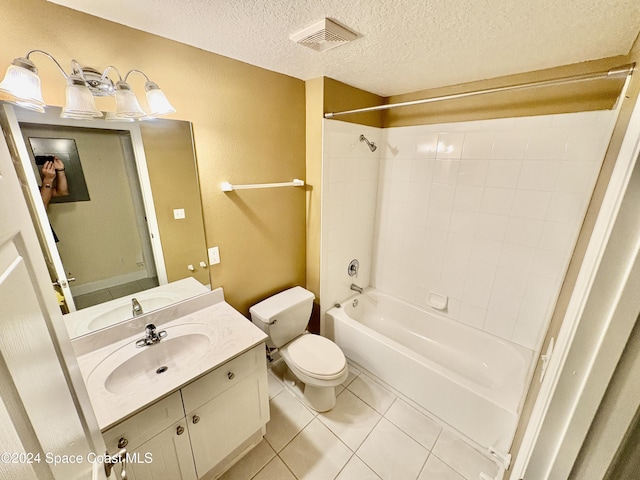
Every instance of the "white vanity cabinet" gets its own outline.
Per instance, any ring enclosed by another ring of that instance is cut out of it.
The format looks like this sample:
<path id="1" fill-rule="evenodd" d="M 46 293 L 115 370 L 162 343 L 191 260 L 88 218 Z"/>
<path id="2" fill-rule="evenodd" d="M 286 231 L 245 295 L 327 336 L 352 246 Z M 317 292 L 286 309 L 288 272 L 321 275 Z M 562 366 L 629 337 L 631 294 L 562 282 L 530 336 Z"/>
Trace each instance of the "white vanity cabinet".
<path id="1" fill-rule="evenodd" d="M 126 439 L 126 447 L 132 462 L 127 463 L 127 478 L 136 480 L 159 479 L 194 480 L 198 478 L 215 478 L 224 471 L 249 449 L 260 441 L 265 432 L 265 426 L 269 419 L 268 392 L 264 342 L 232 359 L 126 420 L 103 433 L 109 453 L 117 453 L 120 439 Z M 113 470 L 119 475 L 120 466 L 116 465 Z"/>
<path id="2" fill-rule="evenodd" d="M 123 447 L 127 449 L 129 460 L 126 465 L 127 477 L 131 479 L 142 480 L 163 478 L 181 480 L 193 480 L 197 478 L 194 466 L 190 442 L 180 392 L 175 392 L 169 396 L 153 404 L 142 411 L 103 433 L 108 452 L 113 455 Z M 116 465 L 113 470 L 118 476 L 122 466 Z"/>

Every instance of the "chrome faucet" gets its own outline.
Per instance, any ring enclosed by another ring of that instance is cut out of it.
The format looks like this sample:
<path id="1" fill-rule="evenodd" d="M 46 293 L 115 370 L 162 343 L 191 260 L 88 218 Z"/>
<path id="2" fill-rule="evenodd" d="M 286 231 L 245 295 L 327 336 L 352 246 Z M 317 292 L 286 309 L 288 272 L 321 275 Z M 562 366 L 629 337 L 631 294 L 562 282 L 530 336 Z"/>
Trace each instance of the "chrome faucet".
<path id="1" fill-rule="evenodd" d="M 133 317 L 136 317 L 143 314 L 144 313 L 141 305 L 137 299 L 136 298 L 132 298 L 132 313 Z"/>
<path id="2" fill-rule="evenodd" d="M 363 292 L 363 288 L 355 284 L 351 284 L 350 289 L 357 292 L 358 293 L 362 294 Z"/>
<path id="3" fill-rule="evenodd" d="M 165 330 L 158 332 L 156 330 L 156 325 L 149 323 L 145 328 L 145 338 L 140 339 L 135 342 L 136 347 L 140 348 L 141 347 L 153 345 L 159 342 L 168 335 Z"/>

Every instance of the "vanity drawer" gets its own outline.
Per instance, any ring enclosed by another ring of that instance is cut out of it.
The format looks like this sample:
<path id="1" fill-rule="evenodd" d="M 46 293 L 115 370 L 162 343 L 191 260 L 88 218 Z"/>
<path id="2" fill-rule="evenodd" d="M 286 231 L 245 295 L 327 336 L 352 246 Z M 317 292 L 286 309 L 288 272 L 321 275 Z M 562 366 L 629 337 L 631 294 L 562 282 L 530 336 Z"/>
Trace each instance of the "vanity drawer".
<path id="1" fill-rule="evenodd" d="M 187 415 L 194 410 L 229 388 L 235 385 L 244 378 L 257 370 L 262 369 L 266 370 L 266 356 L 264 343 L 260 343 L 259 345 L 218 367 L 201 378 L 193 382 L 182 389 L 184 408 Z"/>
<path id="2" fill-rule="evenodd" d="M 103 437 L 107 447 L 107 451 L 112 454 L 118 451 L 118 442 L 120 438 L 125 438 L 129 441 L 126 447 L 129 452 L 184 417 L 184 412 L 180 392 L 178 391 L 169 396 L 151 405 L 145 409 L 104 432 Z"/>

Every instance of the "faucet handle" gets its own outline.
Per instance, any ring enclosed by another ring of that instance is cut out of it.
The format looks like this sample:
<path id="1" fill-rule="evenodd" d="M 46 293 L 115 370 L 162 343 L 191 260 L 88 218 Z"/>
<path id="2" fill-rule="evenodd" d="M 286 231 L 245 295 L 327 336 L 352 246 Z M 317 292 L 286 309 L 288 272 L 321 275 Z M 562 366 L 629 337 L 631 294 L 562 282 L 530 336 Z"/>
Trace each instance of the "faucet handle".
<path id="1" fill-rule="evenodd" d="M 152 323 L 150 323 L 145 326 L 145 330 L 149 331 L 153 331 L 156 330 L 156 326 Z"/>

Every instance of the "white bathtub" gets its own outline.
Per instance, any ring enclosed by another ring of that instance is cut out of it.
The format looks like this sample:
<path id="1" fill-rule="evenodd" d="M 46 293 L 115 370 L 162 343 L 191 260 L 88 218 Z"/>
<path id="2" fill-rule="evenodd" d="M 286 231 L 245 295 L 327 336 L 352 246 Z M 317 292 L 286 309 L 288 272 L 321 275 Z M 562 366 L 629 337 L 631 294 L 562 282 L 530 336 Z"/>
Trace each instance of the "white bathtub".
<path id="1" fill-rule="evenodd" d="M 346 356 L 460 432 L 484 447 L 492 446 L 507 452 L 513 439 L 533 353 L 527 349 L 450 319 L 416 307 L 377 290 L 367 289 L 364 294 L 351 297 L 327 312 L 327 333 L 342 349 Z"/>

